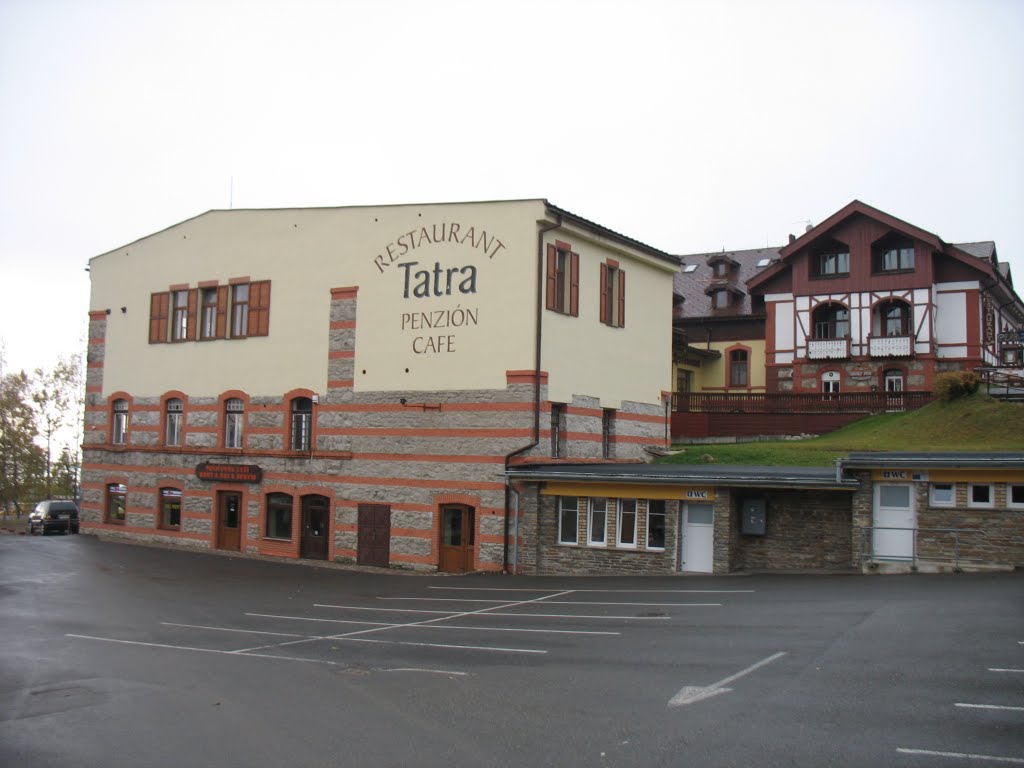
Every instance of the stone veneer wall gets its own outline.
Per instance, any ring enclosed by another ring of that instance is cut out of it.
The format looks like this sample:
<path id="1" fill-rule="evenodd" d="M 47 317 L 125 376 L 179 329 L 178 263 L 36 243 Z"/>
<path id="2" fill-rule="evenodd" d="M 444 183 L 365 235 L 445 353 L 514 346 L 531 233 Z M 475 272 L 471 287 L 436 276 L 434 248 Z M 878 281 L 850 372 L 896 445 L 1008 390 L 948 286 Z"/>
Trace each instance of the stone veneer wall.
<path id="1" fill-rule="evenodd" d="M 516 371 L 503 390 L 424 392 L 357 392 L 353 390 L 357 288 L 332 290 L 328 356 L 328 387 L 314 406 L 313 451 L 288 451 L 289 397 L 236 392 L 245 402 L 244 449 L 222 449 L 223 396 L 183 394 L 185 445 L 181 448 L 162 447 L 163 405 L 161 395 L 131 396 L 127 446 L 109 446 L 110 401 L 102 396 L 106 312 L 91 313 L 82 512 L 83 529 L 114 536 L 204 548 L 214 548 L 217 492 L 228 490 L 241 493 L 244 519 L 241 541 L 242 551 L 298 558 L 302 495 L 322 495 L 330 499 L 332 511 L 329 558 L 343 563 L 356 561 L 358 505 L 368 503 L 391 506 L 391 566 L 433 570 L 438 566 L 441 504 L 468 503 L 477 511 L 472 569 L 499 570 L 503 567 L 505 526 L 504 456 L 530 444 L 533 434 L 534 377 Z M 664 444 L 664 415 L 660 406 L 624 403 L 615 420 L 615 457 L 637 459 L 644 444 Z M 571 405 L 568 456 L 597 459 L 601 450 L 601 411 L 593 398 L 580 397 Z M 249 485 L 209 483 L 194 476 L 197 464 L 208 462 L 259 465 L 263 482 Z M 266 539 L 266 494 L 278 492 L 293 496 L 292 538 Z M 182 490 L 182 523 L 179 531 L 158 528 L 159 489 L 166 487 Z M 104 523 L 107 484 L 124 483 L 128 488 L 126 523 Z M 551 443 L 542 417 L 542 438 L 525 457 L 549 457 Z M 548 413 L 545 381 L 540 390 Z"/>
<path id="2" fill-rule="evenodd" d="M 616 547 L 616 515 L 610 498 L 606 534 L 608 546 L 586 546 L 586 521 L 587 497 L 579 497 L 579 545 L 558 544 L 558 496 L 540 495 L 537 483 L 524 484 L 520 494 L 520 546 L 518 554 L 519 572 L 529 574 L 568 574 L 638 575 L 672 573 L 676 569 L 678 502 L 673 500 L 666 501 L 665 550 L 651 550 Z M 646 542 L 646 505 L 642 514 L 638 508 L 637 542 Z"/>
<path id="3" fill-rule="evenodd" d="M 741 498 L 763 498 L 767 500 L 766 536 L 739 535 L 738 525 L 732 566 L 734 570 L 806 569 L 849 569 L 854 565 L 853 556 L 850 493 L 818 491 L 778 491 L 741 493 L 737 490 L 735 494 Z M 738 521 L 741 500 L 737 498 L 736 511 L 733 519 Z"/>

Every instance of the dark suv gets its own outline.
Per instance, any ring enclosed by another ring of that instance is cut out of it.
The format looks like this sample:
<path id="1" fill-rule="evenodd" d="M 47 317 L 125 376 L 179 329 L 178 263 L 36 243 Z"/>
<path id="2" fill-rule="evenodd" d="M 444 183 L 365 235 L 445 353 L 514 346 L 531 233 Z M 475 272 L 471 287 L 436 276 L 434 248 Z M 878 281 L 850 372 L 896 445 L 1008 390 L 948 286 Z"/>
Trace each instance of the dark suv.
<path id="1" fill-rule="evenodd" d="M 40 533 L 45 534 L 54 531 L 78 534 L 79 530 L 79 511 L 75 502 L 70 500 L 47 500 L 39 503 L 30 514 L 28 520 L 28 530 L 30 534 Z"/>

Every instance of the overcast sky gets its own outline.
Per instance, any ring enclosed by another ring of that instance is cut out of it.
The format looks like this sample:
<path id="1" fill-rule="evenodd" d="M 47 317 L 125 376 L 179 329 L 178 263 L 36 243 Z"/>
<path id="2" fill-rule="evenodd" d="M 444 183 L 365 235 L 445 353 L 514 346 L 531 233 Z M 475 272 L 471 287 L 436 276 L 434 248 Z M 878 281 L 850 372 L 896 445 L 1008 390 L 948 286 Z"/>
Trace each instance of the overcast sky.
<path id="1" fill-rule="evenodd" d="M 691 2 L 563 0 L 488 2 L 142 0 L 0 0 L 0 332 L 9 368 L 34 368 L 80 348 L 88 305 L 87 259 L 212 208 L 334 206 L 538 197 L 674 254 L 778 245 L 857 198 L 952 242 L 996 240 L 1000 260 L 1011 261 L 1020 293 L 1024 285 L 1024 2 L 1017 0 L 806 2 Z"/>

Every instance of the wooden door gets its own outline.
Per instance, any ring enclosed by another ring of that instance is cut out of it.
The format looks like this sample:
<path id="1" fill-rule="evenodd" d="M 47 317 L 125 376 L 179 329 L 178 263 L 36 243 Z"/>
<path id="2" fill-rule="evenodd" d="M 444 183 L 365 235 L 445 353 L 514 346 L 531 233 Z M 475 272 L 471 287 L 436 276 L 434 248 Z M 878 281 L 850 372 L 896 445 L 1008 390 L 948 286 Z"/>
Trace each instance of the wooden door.
<path id="1" fill-rule="evenodd" d="M 330 504 L 326 497 L 317 495 L 302 496 L 301 503 L 301 523 L 300 558 L 327 560 L 328 556 Z"/>
<path id="2" fill-rule="evenodd" d="M 444 572 L 462 573 L 472 570 L 475 533 L 475 516 L 473 508 L 465 505 L 449 505 L 441 508 L 441 535 L 439 569 Z"/>
<path id="3" fill-rule="evenodd" d="M 235 492 L 218 492 L 217 539 L 216 545 L 218 549 L 236 551 L 240 550 L 240 536 L 242 519 L 241 500 L 241 493 Z"/>
<path id="4" fill-rule="evenodd" d="M 382 567 L 388 567 L 390 558 L 391 518 L 391 509 L 389 505 L 361 504 L 358 507 L 358 529 L 357 564 Z"/>

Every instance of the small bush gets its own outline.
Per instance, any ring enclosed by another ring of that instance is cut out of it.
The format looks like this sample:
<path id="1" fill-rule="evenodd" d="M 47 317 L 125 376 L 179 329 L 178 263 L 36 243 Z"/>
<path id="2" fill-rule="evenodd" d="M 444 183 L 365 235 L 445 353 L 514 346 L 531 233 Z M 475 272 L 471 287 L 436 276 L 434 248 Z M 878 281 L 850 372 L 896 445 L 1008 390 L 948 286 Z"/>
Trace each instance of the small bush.
<path id="1" fill-rule="evenodd" d="M 960 371 L 941 374 L 937 377 L 934 392 L 937 398 L 944 401 L 949 401 L 975 393 L 981 384 L 981 379 L 979 375 L 971 371 Z"/>

